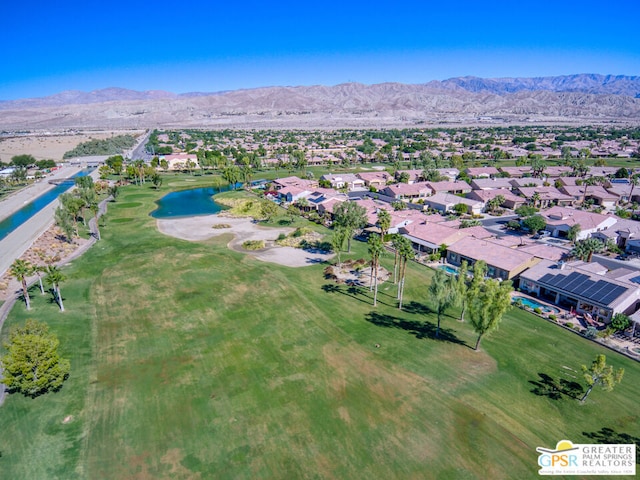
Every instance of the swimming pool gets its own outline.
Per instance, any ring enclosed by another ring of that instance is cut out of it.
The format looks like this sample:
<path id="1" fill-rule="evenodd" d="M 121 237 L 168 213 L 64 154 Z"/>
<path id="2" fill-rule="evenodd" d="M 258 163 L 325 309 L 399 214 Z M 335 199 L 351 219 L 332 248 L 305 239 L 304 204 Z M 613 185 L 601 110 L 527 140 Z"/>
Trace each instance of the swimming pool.
<path id="1" fill-rule="evenodd" d="M 447 273 L 451 275 L 456 275 L 458 274 L 458 270 L 448 265 L 442 265 L 438 267 L 440 270 L 444 270 Z"/>
<path id="2" fill-rule="evenodd" d="M 540 308 L 543 313 L 550 313 L 557 314 L 561 311 L 557 308 L 553 307 L 540 303 L 535 300 L 528 298 L 520 296 L 513 296 L 513 303 L 516 303 L 518 301 L 524 305 L 532 309 Z"/>

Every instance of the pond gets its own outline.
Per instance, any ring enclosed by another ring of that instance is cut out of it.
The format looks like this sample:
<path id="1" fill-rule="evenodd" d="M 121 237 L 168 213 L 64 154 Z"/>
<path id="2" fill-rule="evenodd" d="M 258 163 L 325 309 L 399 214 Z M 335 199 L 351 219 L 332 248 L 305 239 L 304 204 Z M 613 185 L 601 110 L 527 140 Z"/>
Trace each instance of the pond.
<path id="1" fill-rule="evenodd" d="M 226 187 L 220 189 L 211 187 L 198 188 L 178 191 L 169 193 L 157 201 L 158 208 L 150 213 L 153 218 L 171 218 L 215 214 L 227 208 L 215 202 L 212 196 L 218 193 L 230 190 Z"/>

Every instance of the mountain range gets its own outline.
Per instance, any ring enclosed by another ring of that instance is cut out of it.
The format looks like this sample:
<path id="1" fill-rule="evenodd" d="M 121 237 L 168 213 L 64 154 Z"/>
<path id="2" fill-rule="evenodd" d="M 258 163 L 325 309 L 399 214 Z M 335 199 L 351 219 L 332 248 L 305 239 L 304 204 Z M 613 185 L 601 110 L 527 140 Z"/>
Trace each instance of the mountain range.
<path id="1" fill-rule="evenodd" d="M 66 91 L 48 97 L 0 101 L 0 128 L 5 129 L 191 127 L 279 128 L 376 127 L 453 123 L 572 122 L 585 123 L 619 121 L 634 123 L 640 122 L 640 76 L 577 74 L 565 76 L 526 78 L 498 78 L 460 77 L 420 84 L 387 83 L 370 85 L 351 83 L 329 86 L 270 87 L 219 92 L 194 92 L 179 94 L 157 90 L 141 92 L 122 88 L 108 88 L 90 92 Z"/>

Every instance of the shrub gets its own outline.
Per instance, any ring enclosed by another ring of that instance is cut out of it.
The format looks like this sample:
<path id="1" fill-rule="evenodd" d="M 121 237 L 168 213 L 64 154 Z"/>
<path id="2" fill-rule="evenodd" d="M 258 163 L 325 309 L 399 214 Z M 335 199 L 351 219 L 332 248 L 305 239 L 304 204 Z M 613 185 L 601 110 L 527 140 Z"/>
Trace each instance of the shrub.
<path id="1" fill-rule="evenodd" d="M 542 311 L 540 307 L 535 307 L 533 311 L 537 314 L 540 315 L 542 314 Z"/>
<path id="2" fill-rule="evenodd" d="M 324 275 L 325 279 L 336 279 L 337 277 L 333 266 L 327 266 L 324 270 Z"/>
<path id="3" fill-rule="evenodd" d="M 261 249 L 265 247 L 265 242 L 262 240 L 248 240 L 248 241 L 243 242 L 242 247 L 247 250 L 257 250 Z"/>
<path id="4" fill-rule="evenodd" d="M 574 326 L 575 325 L 571 322 L 568 322 L 564 325 L 569 328 L 573 328 Z"/>
<path id="5" fill-rule="evenodd" d="M 557 317 L 555 316 L 557 315 L 551 314 L 547 317 L 551 320 L 554 321 L 556 321 Z"/>
<path id="6" fill-rule="evenodd" d="M 592 339 L 596 337 L 598 333 L 596 328 L 592 326 L 588 326 L 590 327 L 587 327 L 584 333 L 584 335 L 587 339 L 588 338 Z"/>
<path id="7" fill-rule="evenodd" d="M 277 238 L 278 241 L 283 240 L 287 237 L 286 236 L 284 233 L 280 233 L 278 237 Z"/>

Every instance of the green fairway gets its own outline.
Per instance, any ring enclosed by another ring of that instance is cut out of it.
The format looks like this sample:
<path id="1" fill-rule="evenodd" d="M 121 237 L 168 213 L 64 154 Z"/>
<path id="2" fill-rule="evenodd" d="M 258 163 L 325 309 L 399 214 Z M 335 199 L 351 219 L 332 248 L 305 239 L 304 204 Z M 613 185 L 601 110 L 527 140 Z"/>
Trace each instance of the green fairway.
<path id="1" fill-rule="evenodd" d="M 71 376 L 60 392 L 29 399 L 12 394 L 0 409 L 0 478 L 22 479 L 79 478 L 104 479 L 191 478 L 486 479 L 537 478 L 537 446 L 554 447 L 561 438 L 578 443 L 605 442 L 591 437 L 606 428 L 639 438 L 640 369 L 638 364 L 523 311 L 510 310 L 498 331 L 483 340 L 481 352 L 474 352 L 475 335 L 468 324 L 458 322 L 454 310 L 443 319 L 443 339 L 434 340 L 435 316 L 431 311 L 427 291 L 432 271 L 414 263 L 408 269 L 403 312 L 396 308 L 394 284 L 382 283 L 375 309 L 370 291 L 325 281 L 322 264 L 291 269 L 228 250 L 229 233 L 206 242 L 184 242 L 159 233 L 149 213 L 155 208 L 154 200 L 175 188 L 201 186 L 207 177 L 187 182 L 177 177 L 158 190 L 147 187 L 123 187 L 116 203 L 110 205 L 100 241 L 64 271 L 69 279 L 60 286 L 67 311 L 60 314 L 56 305 L 33 289 L 33 309 L 29 313 L 18 303 L 7 320 L 1 336 L 6 339 L 9 327 L 30 318 L 48 322 L 61 341 L 61 354 L 71 360 Z M 611 393 L 595 390 L 584 405 L 564 394 L 557 399 L 544 386 L 545 378 L 582 382 L 579 365 L 590 363 L 597 353 L 606 353 L 609 364 L 626 369 L 624 381 Z M 366 257 L 366 244 L 354 242 L 354 252 L 342 258 Z M 390 254 L 381 261 L 387 269 L 394 267 Z"/>

